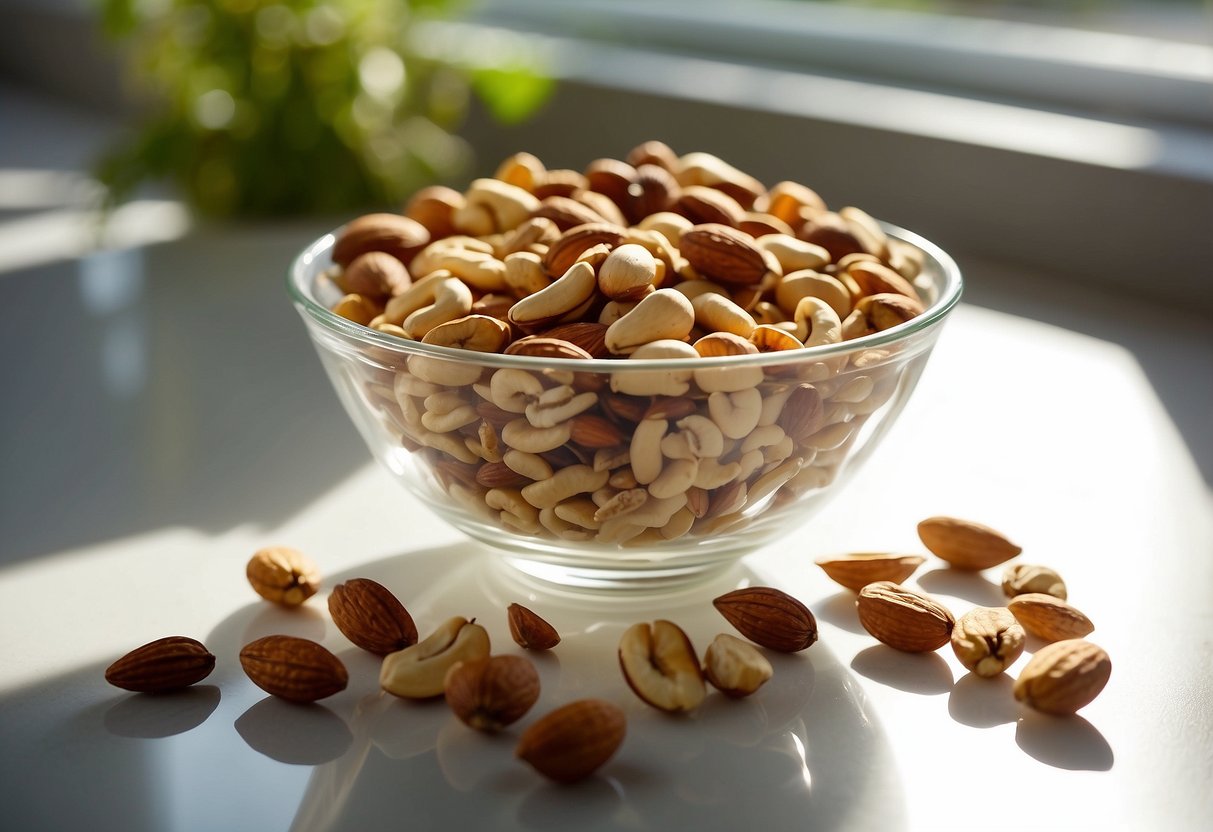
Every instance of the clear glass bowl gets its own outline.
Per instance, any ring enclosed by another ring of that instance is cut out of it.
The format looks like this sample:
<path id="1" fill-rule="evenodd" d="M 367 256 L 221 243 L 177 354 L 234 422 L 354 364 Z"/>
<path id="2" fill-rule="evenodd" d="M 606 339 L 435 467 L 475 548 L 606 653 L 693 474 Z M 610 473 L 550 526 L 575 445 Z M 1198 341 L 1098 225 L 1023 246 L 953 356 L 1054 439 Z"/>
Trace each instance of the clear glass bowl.
<path id="1" fill-rule="evenodd" d="M 577 360 L 481 353 L 408 341 L 361 326 L 329 311 L 342 294 L 330 278 L 332 233 L 301 251 L 288 274 L 288 288 L 340 400 L 374 456 L 405 488 L 458 530 L 500 551 L 511 564 L 535 577 L 560 584 L 602 588 L 664 585 L 706 577 L 802 524 L 873 452 L 908 400 L 963 285 L 959 270 L 947 253 L 913 233 L 884 224 L 886 233 L 922 251 L 925 265 L 915 282 L 926 312 L 903 324 L 852 341 L 788 351 L 715 358 L 647 360 Z"/>

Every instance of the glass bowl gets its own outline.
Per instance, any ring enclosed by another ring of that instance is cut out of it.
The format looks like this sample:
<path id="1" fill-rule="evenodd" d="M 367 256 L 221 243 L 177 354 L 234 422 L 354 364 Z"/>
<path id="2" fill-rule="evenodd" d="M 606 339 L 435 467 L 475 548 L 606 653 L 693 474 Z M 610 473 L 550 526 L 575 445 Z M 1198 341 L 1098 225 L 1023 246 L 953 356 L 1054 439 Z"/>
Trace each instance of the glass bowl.
<path id="1" fill-rule="evenodd" d="M 571 359 L 475 352 L 411 341 L 361 326 L 330 311 L 342 294 L 331 278 L 333 233 L 303 249 L 287 275 L 289 292 L 340 400 L 374 456 L 406 489 L 452 526 L 500 552 L 509 563 L 536 578 L 565 585 L 601 588 L 660 586 L 705 578 L 800 525 L 872 454 L 912 394 L 945 319 L 959 299 L 963 283 L 955 261 L 932 243 L 908 231 L 882 223 L 886 233 L 920 251 L 924 265 L 914 282 L 926 312 L 888 329 L 840 343 L 753 355 L 684 359 Z"/>

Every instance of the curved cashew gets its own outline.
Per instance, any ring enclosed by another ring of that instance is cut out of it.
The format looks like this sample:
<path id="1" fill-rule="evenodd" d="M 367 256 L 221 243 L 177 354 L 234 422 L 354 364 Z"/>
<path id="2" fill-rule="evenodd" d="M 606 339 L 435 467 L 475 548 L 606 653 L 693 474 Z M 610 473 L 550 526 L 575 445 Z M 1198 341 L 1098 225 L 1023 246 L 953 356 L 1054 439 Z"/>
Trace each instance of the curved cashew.
<path id="1" fill-rule="evenodd" d="M 640 229 L 657 231 L 667 238 L 673 246 L 679 246 L 683 232 L 693 227 L 693 223 L 687 218 L 672 212 L 658 212 L 642 219 L 638 225 Z"/>
<path id="2" fill-rule="evenodd" d="M 420 444 L 447 454 L 461 462 L 468 463 L 474 463 L 478 461 L 478 457 L 465 446 L 461 439 L 446 433 L 436 433 L 425 430 L 418 430 L 415 438 Z"/>
<path id="3" fill-rule="evenodd" d="M 780 264 L 785 275 L 795 271 L 807 269 L 818 269 L 828 264 L 832 259 L 828 251 L 822 247 L 783 233 L 774 233 L 758 237 L 755 242 L 759 247 L 773 255 Z"/>
<path id="4" fill-rule="evenodd" d="M 724 451 L 724 438 L 722 432 L 715 422 L 701 415 L 694 414 L 677 421 L 676 425 L 680 430 L 664 437 L 661 444 L 663 454 L 670 459 L 696 460 L 719 457 Z"/>
<path id="5" fill-rule="evenodd" d="M 424 381 L 448 387 L 457 387 L 471 385 L 480 379 L 482 368 L 475 364 L 419 355 L 410 355 L 408 359 L 408 369 L 410 373 Z"/>
<path id="6" fill-rule="evenodd" d="M 719 488 L 736 479 L 741 472 L 741 465 L 736 461 L 725 464 L 720 463 L 714 459 L 705 459 L 700 461 L 698 468 L 694 486 L 705 491 L 709 491 Z"/>
<path id="7" fill-rule="evenodd" d="M 532 246 L 538 245 L 549 246 L 559 238 L 561 232 L 553 221 L 545 217 L 531 217 L 505 236 L 497 250 L 503 258 L 513 253 L 525 251 L 529 252 Z"/>
<path id="8" fill-rule="evenodd" d="M 442 251 L 431 258 L 436 269 L 448 271 L 482 293 L 499 291 L 507 287 L 505 275 L 506 265 L 492 254 L 466 249 L 449 248 Z"/>
<path id="9" fill-rule="evenodd" d="M 517 369 L 500 369 L 494 372 L 489 385 L 492 403 L 501 410 L 511 413 L 524 413 L 527 406 L 541 395 L 544 389 L 542 383 L 529 372 Z"/>
<path id="10" fill-rule="evenodd" d="M 539 513 L 539 520 L 542 526 L 555 536 L 565 540 L 578 541 L 585 541 L 591 539 L 592 535 L 585 529 L 558 516 L 554 507 L 541 509 Z"/>
<path id="11" fill-rule="evenodd" d="M 608 478 L 606 472 L 596 472 L 588 465 L 571 465 L 557 471 L 548 479 L 530 484 L 521 489 L 522 496 L 532 505 L 540 509 L 553 507 L 564 500 L 579 494 L 592 492 L 604 486 Z"/>
<path id="12" fill-rule="evenodd" d="M 595 517 L 598 507 L 593 501 L 585 498 L 578 497 L 563 502 L 555 506 L 553 510 L 557 517 L 565 521 L 576 525 L 588 530 L 597 530 L 601 524 Z"/>
<path id="13" fill-rule="evenodd" d="M 767 467 L 780 463 L 789 458 L 795 450 L 795 443 L 791 437 L 785 435 L 779 442 L 766 446 L 762 449 L 764 462 Z"/>
<path id="14" fill-rule="evenodd" d="M 783 462 L 758 478 L 748 490 L 747 501 L 751 504 L 759 502 L 775 492 L 799 473 L 802 466 L 802 460 L 798 458 L 792 458 Z"/>
<path id="15" fill-rule="evenodd" d="M 711 418 L 724 436 L 733 439 L 742 439 L 750 434 L 758 424 L 763 408 L 763 398 L 757 389 L 751 388 L 732 392 L 712 392 L 708 399 L 708 411 Z M 775 415 L 777 419 L 778 410 Z"/>
<path id="16" fill-rule="evenodd" d="M 493 218 L 494 231 L 507 231 L 515 228 L 528 219 L 540 207 L 540 200 L 533 194 L 515 185 L 495 179 L 477 179 L 472 182 L 466 193 L 468 207 L 481 207 Z"/>
<path id="17" fill-rule="evenodd" d="M 381 317 L 381 323 L 401 326 L 406 318 L 414 312 L 434 303 L 435 291 L 441 282 L 454 276 L 449 272 L 443 271 L 433 271 L 415 280 L 408 289 L 388 301 Z"/>
<path id="18" fill-rule="evenodd" d="M 852 313 L 853 305 L 852 295 L 839 279 L 809 270 L 801 270 L 785 276 L 775 287 L 775 299 L 781 311 L 789 316 L 793 316 L 800 301 L 806 297 L 819 297 L 832 307 L 841 319 Z"/>
<path id="19" fill-rule="evenodd" d="M 594 406 L 598 400 L 597 394 L 592 392 L 578 393 L 572 386 L 562 385 L 546 390 L 526 406 L 525 415 L 529 422 L 537 428 L 549 428 L 564 422 Z"/>
<path id="20" fill-rule="evenodd" d="M 444 388 L 416 378 L 406 372 L 397 372 L 394 384 L 395 394 L 398 400 L 402 395 L 424 397 L 430 396 L 444 389 Z"/>
<path id="21" fill-rule="evenodd" d="M 756 428 L 743 440 L 740 450 L 743 455 L 757 449 L 761 449 L 779 443 L 786 435 L 784 429 L 776 424 Z"/>
<path id="22" fill-rule="evenodd" d="M 674 540 L 688 533 L 696 520 L 696 516 L 689 508 L 685 507 L 674 514 L 668 523 L 659 529 L 659 535 L 665 540 Z"/>
<path id="23" fill-rule="evenodd" d="M 648 489 L 651 496 L 656 499 L 665 499 L 683 495 L 694 483 L 698 473 L 699 459 L 676 459 L 670 461 L 664 468 L 659 476 L 649 484 Z"/>
<path id="24" fill-rule="evenodd" d="M 661 443 L 668 428 L 668 421 L 661 419 L 644 419 L 635 426 L 630 445 L 630 458 L 632 462 L 632 471 L 638 483 L 646 485 L 654 481 L 661 472 L 662 464 Z"/>
<path id="25" fill-rule="evenodd" d="M 611 473 L 608 483 L 611 487 L 623 490 L 634 488 L 639 484 L 636 480 L 635 476 L 630 467 L 620 469 Z"/>
<path id="26" fill-rule="evenodd" d="M 432 304 L 413 311 L 399 324 L 410 338 L 420 339 L 431 329 L 440 324 L 468 315 L 474 302 L 470 289 L 459 279 L 452 277 L 438 279 L 432 290 Z"/>
<path id="27" fill-rule="evenodd" d="M 425 333 L 421 340 L 425 343 L 479 352 L 493 353 L 501 351 L 509 341 L 510 335 L 509 325 L 499 319 L 485 315 L 474 314 L 461 317 L 434 326 Z"/>
<path id="28" fill-rule="evenodd" d="M 832 401 L 852 403 L 858 403 L 863 401 L 871 395 L 875 385 L 871 376 L 859 375 L 848 380 L 830 397 Z"/>
<path id="29" fill-rule="evenodd" d="M 543 480 L 552 476 L 553 470 L 550 463 L 537 454 L 511 449 L 506 451 L 502 455 L 502 460 L 509 469 L 520 475 L 535 481 Z"/>
<path id="30" fill-rule="evenodd" d="M 486 504 L 491 508 L 498 510 L 500 519 L 503 524 L 522 532 L 530 534 L 540 533 L 539 512 L 522 497 L 518 489 L 495 488 L 488 491 L 484 498 Z"/>
<path id="31" fill-rule="evenodd" d="M 682 396 L 689 390 L 693 371 L 693 365 L 684 371 L 666 370 L 641 371 L 625 370 L 612 374 L 610 384 L 613 392 L 644 396 L 649 395 Z M 631 353 L 630 358 L 635 360 L 675 358 L 680 359 L 691 359 L 700 357 L 694 348 L 685 342 L 666 339 L 644 344 Z"/>
<path id="32" fill-rule="evenodd" d="M 524 298 L 543 290 L 552 282 L 542 264 L 542 257 L 527 250 L 508 254 L 504 259 L 504 278 L 506 285 L 516 298 Z"/>
<path id="33" fill-rule="evenodd" d="M 537 330 L 577 310 L 592 299 L 597 289 L 597 279 L 592 266 L 584 262 L 575 262 L 561 277 L 541 290 L 520 300 L 512 306 L 508 314 L 509 321 L 527 331 Z"/>
<path id="34" fill-rule="evenodd" d="M 538 454 L 558 448 L 569 441 L 571 434 L 571 425 L 567 422 L 548 428 L 535 428 L 526 418 L 519 418 L 508 423 L 502 428 L 501 439 L 513 449 Z"/>
<path id="35" fill-rule="evenodd" d="M 729 332 L 748 339 L 757 324 L 751 315 L 735 303 L 722 294 L 706 293 L 699 295 L 692 299 L 695 322 L 701 329 L 711 332 Z"/>
<path id="36" fill-rule="evenodd" d="M 818 297 L 808 296 L 801 299 L 796 306 L 794 317 L 796 328 L 794 335 L 807 347 L 838 343 L 842 340 L 841 329 L 841 320 L 838 313 L 825 301 Z"/>
<path id="37" fill-rule="evenodd" d="M 698 297 L 709 294 L 716 294 L 728 298 L 729 292 L 718 284 L 705 279 L 690 279 L 679 282 L 671 288 L 679 292 L 692 302 Z"/>
<path id="38" fill-rule="evenodd" d="M 837 448 L 847 441 L 856 426 L 851 422 L 838 422 L 825 427 L 805 440 L 804 444 L 809 447 L 815 448 L 818 452 L 829 451 Z"/>
<path id="39" fill-rule="evenodd" d="M 655 290 L 644 297 L 632 310 L 610 325 L 605 335 L 605 344 L 610 351 L 617 354 L 629 354 L 645 344 L 665 340 L 681 341 L 690 334 L 695 324 L 695 313 L 691 302 L 680 292 L 670 289 Z"/>
<path id="40" fill-rule="evenodd" d="M 758 448 L 750 451 L 743 453 L 737 462 L 739 466 L 737 480 L 746 480 L 765 463 L 762 451 Z"/>
<path id="41" fill-rule="evenodd" d="M 424 402 L 425 411 L 421 417 L 422 424 L 429 430 L 438 433 L 448 433 L 479 420 L 479 415 L 474 407 L 468 404 L 459 392 L 447 390 L 427 397 Z"/>

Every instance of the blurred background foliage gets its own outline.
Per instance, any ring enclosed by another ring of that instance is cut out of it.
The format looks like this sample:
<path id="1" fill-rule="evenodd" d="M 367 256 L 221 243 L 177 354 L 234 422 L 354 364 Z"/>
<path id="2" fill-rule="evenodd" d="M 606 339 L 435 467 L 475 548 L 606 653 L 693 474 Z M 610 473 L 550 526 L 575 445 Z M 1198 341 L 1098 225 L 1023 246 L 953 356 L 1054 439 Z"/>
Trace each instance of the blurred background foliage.
<path id="1" fill-rule="evenodd" d="M 199 214 L 214 216 L 271 216 L 344 213 L 371 206 L 392 206 L 424 183 L 457 175 L 470 164 L 470 149 L 455 133 L 474 95 L 502 121 L 523 120 L 545 102 L 553 83 L 528 66 L 464 68 L 421 57 L 410 46 L 410 30 L 417 21 L 459 14 L 458 0 L 99 0 L 106 32 L 126 47 L 133 93 L 146 104 L 136 132 L 100 161 L 98 172 L 113 205 L 146 181 L 171 180 Z"/>

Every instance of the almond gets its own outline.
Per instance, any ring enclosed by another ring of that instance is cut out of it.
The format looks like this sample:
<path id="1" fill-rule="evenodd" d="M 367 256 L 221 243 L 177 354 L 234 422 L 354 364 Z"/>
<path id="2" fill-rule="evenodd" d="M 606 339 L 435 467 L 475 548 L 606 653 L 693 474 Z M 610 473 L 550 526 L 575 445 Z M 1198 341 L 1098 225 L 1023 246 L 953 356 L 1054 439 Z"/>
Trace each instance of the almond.
<path id="1" fill-rule="evenodd" d="M 713 605 L 745 637 L 762 646 L 781 652 L 796 652 L 806 649 L 817 640 L 818 634 L 815 618 L 809 609 L 798 600 L 780 590 L 768 587 L 750 587 L 732 591 L 713 600 Z"/>
<path id="2" fill-rule="evenodd" d="M 609 223 L 597 222 L 588 222 L 568 229 L 556 242 L 551 245 L 544 258 L 544 266 L 549 275 L 556 277 L 563 276 L 583 252 L 595 245 L 604 243 L 613 247 L 621 242 L 624 236 L 624 229 Z"/>
<path id="3" fill-rule="evenodd" d="M 847 588 L 857 592 L 867 585 L 879 581 L 888 581 L 900 583 L 909 577 L 926 560 L 923 556 L 891 553 L 856 553 L 841 557 L 821 559 L 815 561 L 832 580 Z"/>
<path id="4" fill-rule="evenodd" d="M 1008 602 L 1008 608 L 1028 633 L 1049 642 L 1081 638 L 1094 631 L 1094 625 L 1087 616 L 1068 602 L 1044 593 L 1028 593 L 1017 596 Z"/>
<path id="5" fill-rule="evenodd" d="M 626 731 L 626 719 L 622 710 L 613 704 L 597 699 L 585 699 L 572 702 L 549 713 L 529 727 L 522 736 L 515 750 L 515 755 L 529 764 L 546 777 L 559 783 L 572 783 L 586 778 L 608 761 L 622 744 Z"/>
<path id="6" fill-rule="evenodd" d="M 479 485 L 489 489 L 498 488 L 520 488 L 533 482 L 530 478 L 516 472 L 503 462 L 486 462 L 479 466 L 475 475 L 475 482 Z"/>
<path id="7" fill-rule="evenodd" d="M 211 673 L 215 665 L 215 657 L 198 640 L 181 636 L 170 636 L 153 641 L 128 653 L 109 666 L 105 672 L 105 680 L 114 686 L 130 691 L 146 693 L 162 693 L 187 687 L 200 681 Z"/>
<path id="8" fill-rule="evenodd" d="M 890 581 L 880 581 L 861 588 L 856 602 L 859 619 L 865 630 L 886 645 L 907 652 L 927 652 L 935 650 L 949 642 L 955 622 L 952 613 L 932 598 Z"/>
<path id="9" fill-rule="evenodd" d="M 343 663 L 322 645 L 310 640 L 284 635 L 272 635 L 257 640 L 245 646 L 240 653 L 240 662 L 246 674 L 258 687 L 275 696 L 294 702 L 312 702 L 332 695 L 345 689 L 348 682 L 348 673 Z"/>
<path id="10" fill-rule="evenodd" d="M 769 271 L 762 251 L 748 235 L 726 225 L 710 223 L 695 226 L 683 233 L 679 244 L 680 252 L 697 272 L 706 277 L 727 283 L 746 285 L 759 283 Z"/>
<path id="11" fill-rule="evenodd" d="M 555 326 L 543 331 L 539 335 L 566 341 L 584 350 L 595 358 L 604 358 L 610 355 L 605 345 L 605 334 L 609 327 L 605 324 L 593 322 L 573 322 Z"/>
<path id="12" fill-rule="evenodd" d="M 476 730 L 495 732 L 516 721 L 526 714 L 538 699 L 540 692 L 540 679 L 533 664 L 521 656 L 503 655 L 462 661 L 452 666 L 447 672 L 444 679 L 445 698 L 453 713 L 463 722 Z"/>
<path id="13" fill-rule="evenodd" d="M 328 599 L 329 612 L 335 625 L 356 646 L 380 656 L 401 650 L 416 643 L 418 635 L 413 619 L 398 599 L 385 587 L 371 579 L 355 578 L 335 587 Z"/>
<path id="14" fill-rule="evenodd" d="M 618 658 L 625 679 L 634 693 L 649 705 L 669 713 L 682 713 L 694 710 L 701 704 L 706 694 L 703 675 L 695 650 L 685 632 L 672 621 L 659 620 L 650 625 L 644 622 L 634 625 L 625 631 L 619 643 Z"/>
<path id="15" fill-rule="evenodd" d="M 721 190 L 701 185 L 688 185 L 682 189 L 671 210 L 681 214 L 696 224 L 719 224 L 735 228 L 744 220 L 745 210 L 733 197 Z"/>
<path id="16" fill-rule="evenodd" d="M 530 335 L 519 339 L 510 344 L 504 351 L 506 355 L 523 355 L 542 358 L 557 359 L 590 360 L 594 357 L 581 348 L 571 343 L 557 338 L 535 335 Z"/>
<path id="17" fill-rule="evenodd" d="M 622 431 L 606 418 L 589 413 L 584 413 L 576 416 L 571 420 L 571 441 L 586 448 L 597 449 L 616 447 L 622 444 L 626 438 Z"/>
<path id="18" fill-rule="evenodd" d="M 825 420 L 824 406 L 822 396 L 812 384 L 802 384 L 793 390 L 785 402 L 776 422 L 795 443 L 803 445 L 819 430 L 823 427 Z"/>
<path id="19" fill-rule="evenodd" d="M 1039 650 L 1023 669 L 1013 688 L 1015 698 L 1036 710 L 1053 715 L 1069 715 L 1093 701 L 1105 687 L 1110 677 L 1111 663 L 1109 656 L 1102 648 L 1081 639 L 1057 641 Z"/>
<path id="20" fill-rule="evenodd" d="M 991 528 L 975 522 L 943 516 L 935 516 L 922 521 L 918 525 L 918 533 L 923 543 L 930 551 L 956 568 L 977 571 L 998 565 L 1020 554 L 1022 549 L 1008 540 L 1005 536 Z"/>
<path id="21" fill-rule="evenodd" d="M 524 648 L 534 650 L 547 650 L 556 646 L 561 640 L 559 634 L 551 624 L 528 608 L 516 603 L 511 603 L 507 610 L 508 625 L 513 640 Z"/>
<path id="22" fill-rule="evenodd" d="M 430 242 L 430 233 L 419 222 L 399 214 L 373 213 L 356 218 L 346 225 L 339 234 L 333 246 L 331 256 L 334 262 L 344 267 L 348 265 L 358 256 L 370 251 L 380 251 L 391 255 L 407 265 L 418 252 Z"/>
<path id="23" fill-rule="evenodd" d="M 250 584 L 259 595 L 267 600 L 286 606 L 298 606 L 315 594 L 320 585 L 319 571 L 310 559 L 297 550 L 287 547 L 277 546 L 264 548 L 255 553 L 247 564 L 246 575 Z"/>

